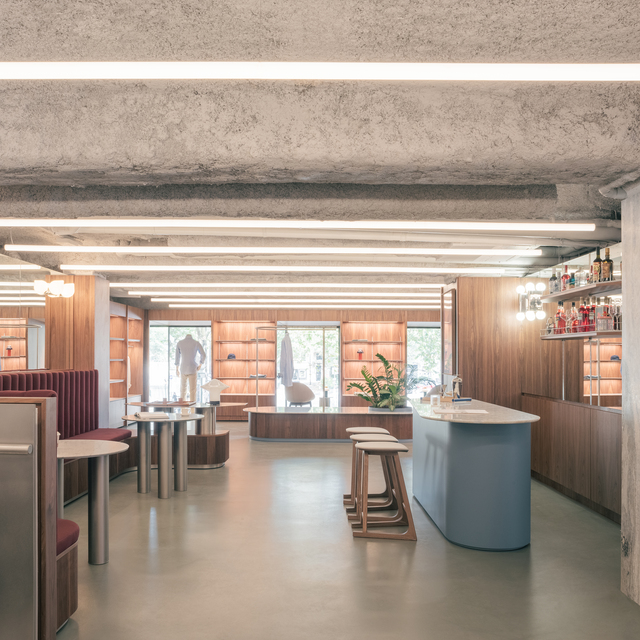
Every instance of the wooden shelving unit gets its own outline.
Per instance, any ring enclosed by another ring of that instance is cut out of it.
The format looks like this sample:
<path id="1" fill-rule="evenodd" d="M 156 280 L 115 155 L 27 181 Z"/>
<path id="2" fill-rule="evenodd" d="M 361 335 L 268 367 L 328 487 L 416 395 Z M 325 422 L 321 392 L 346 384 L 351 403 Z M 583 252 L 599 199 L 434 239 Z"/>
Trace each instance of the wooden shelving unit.
<path id="1" fill-rule="evenodd" d="M 266 321 L 215 321 L 213 325 L 213 377 L 230 386 L 221 395 L 221 402 L 246 402 L 248 406 L 255 406 L 256 385 L 258 386 L 259 402 L 260 406 L 276 406 L 276 332 L 269 332 L 256 343 L 256 327 L 276 326 L 274 322 Z M 248 419 L 243 407 L 230 407 L 218 409 L 218 419 L 244 421 Z M 257 373 L 264 377 L 256 377 L 256 349 L 259 356 L 259 368 Z M 232 353 L 236 358 L 228 358 Z"/>
<path id="2" fill-rule="evenodd" d="M 357 406 L 366 404 L 351 391 L 346 391 L 349 383 L 363 380 L 361 371 L 364 365 L 374 374 L 379 375 L 382 371 L 382 365 L 375 356 L 380 352 L 392 365 L 403 366 L 406 362 L 406 322 L 372 322 L 346 321 L 341 323 L 341 393 L 343 406 Z M 362 360 L 358 356 L 358 350 L 362 350 Z"/>
<path id="3" fill-rule="evenodd" d="M 110 302 L 110 426 L 118 426 L 122 424 L 121 417 L 127 413 L 127 402 L 141 400 L 143 381 L 143 354 L 144 312 L 140 309 L 118 303 Z"/>
<path id="4" fill-rule="evenodd" d="M 585 341 L 584 348 L 584 362 L 583 401 L 587 403 L 598 404 L 598 380 L 600 384 L 600 406 L 609 407 L 619 407 L 622 403 L 622 378 L 621 374 L 622 352 L 622 344 L 621 337 L 601 339 L 598 344 L 594 341 Z M 620 360 L 610 360 L 615 354 Z M 599 368 L 599 381 L 598 378 L 598 364 Z"/>
<path id="5" fill-rule="evenodd" d="M 16 328 L 15 325 L 26 325 L 29 321 L 24 318 L 2 318 L 0 321 L 0 363 L 2 371 L 23 371 L 27 369 L 28 365 L 28 354 L 27 329 Z M 8 349 L 9 346 L 13 348 Z"/>

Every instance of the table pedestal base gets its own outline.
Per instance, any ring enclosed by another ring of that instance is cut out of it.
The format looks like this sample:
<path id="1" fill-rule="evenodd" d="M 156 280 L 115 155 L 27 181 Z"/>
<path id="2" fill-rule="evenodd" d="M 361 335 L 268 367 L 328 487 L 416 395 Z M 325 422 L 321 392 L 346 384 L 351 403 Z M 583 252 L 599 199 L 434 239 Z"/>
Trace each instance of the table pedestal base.
<path id="1" fill-rule="evenodd" d="M 162 499 L 167 499 L 171 497 L 172 491 L 171 481 L 172 459 L 172 431 L 170 422 L 157 422 L 155 424 L 158 431 L 158 497 Z"/>
<path id="2" fill-rule="evenodd" d="M 97 565 L 108 563 L 109 558 L 109 455 L 94 457 L 88 459 L 89 497 L 89 563 Z"/>
<path id="3" fill-rule="evenodd" d="M 145 494 L 151 492 L 151 423 L 139 422 L 137 429 L 137 487 L 138 493 Z"/>

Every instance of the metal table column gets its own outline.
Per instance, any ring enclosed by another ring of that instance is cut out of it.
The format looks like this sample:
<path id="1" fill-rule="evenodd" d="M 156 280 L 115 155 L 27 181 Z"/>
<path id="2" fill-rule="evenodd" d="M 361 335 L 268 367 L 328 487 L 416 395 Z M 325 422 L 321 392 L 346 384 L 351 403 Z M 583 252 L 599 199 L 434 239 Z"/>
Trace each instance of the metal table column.
<path id="1" fill-rule="evenodd" d="M 188 480 L 187 467 L 187 422 L 176 422 L 174 425 L 174 433 L 173 438 L 176 458 L 174 472 L 174 490 L 180 492 L 187 491 Z"/>
<path id="2" fill-rule="evenodd" d="M 151 488 L 151 423 L 140 421 L 137 427 L 137 489 L 138 493 L 145 494 L 150 492 Z"/>
<path id="3" fill-rule="evenodd" d="M 158 497 L 162 499 L 167 499 L 171 497 L 172 492 L 171 481 L 172 457 L 172 430 L 170 421 L 155 422 L 158 433 Z"/>
<path id="4" fill-rule="evenodd" d="M 89 563 L 97 565 L 104 564 L 109 561 L 109 455 L 102 455 L 88 459 L 89 523 Z"/>

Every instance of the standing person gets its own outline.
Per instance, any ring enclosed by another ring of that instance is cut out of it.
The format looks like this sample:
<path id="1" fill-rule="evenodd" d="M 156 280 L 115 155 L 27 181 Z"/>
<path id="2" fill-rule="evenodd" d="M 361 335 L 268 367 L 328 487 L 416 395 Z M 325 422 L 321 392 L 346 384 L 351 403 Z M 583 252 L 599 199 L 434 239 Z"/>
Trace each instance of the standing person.
<path id="1" fill-rule="evenodd" d="M 187 334 L 185 338 L 179 341 L 176 346 L 175 362 L 176 368 L 176 375 L 180 375 L 180 397 L 186 401 L 187 382 L 189 386 L 189 399 L 192 403 L 196 401 L 196 394 L 197 372 L 202 366 L 205 360 L 206 355 L 202 345 L 193 338 L 191 334 Z M 199 353 L 199 363 L 197 359 Z"/>

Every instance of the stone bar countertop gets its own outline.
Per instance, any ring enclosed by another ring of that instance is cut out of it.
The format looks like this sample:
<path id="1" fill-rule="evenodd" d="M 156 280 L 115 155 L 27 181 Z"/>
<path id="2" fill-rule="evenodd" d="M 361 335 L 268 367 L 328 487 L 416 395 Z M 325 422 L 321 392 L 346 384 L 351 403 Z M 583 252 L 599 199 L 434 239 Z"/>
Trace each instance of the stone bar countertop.
<path id="1" fill-rule="evenodd" d="M 392 412 L 369 412 L 368 407 L 310 407 L 306 406 L 302 407 L 284 407 L 262 406 L 257 408 L 252 406 L 243 410 L 250 413 L 269 414 L 361 414 L 391 416 L 412 416 L 411 412 L 397 410 Z"/>
<path id="2" fill-rule="evenodd" d="M 437 407 L 427 404 L 423 404 L 416 401 L 412 401 L 413 408 L 420 417 L 427 419 L 446 422 L 478 424 L 528 424 L 540 420 L 539 416 L 476 400 L 468 402 L 453 403 L 449 402 L 442 403 Z M 434 409 L 440 409 L 472 410 L 483 410 L 488 413 L 436 413 Z"/>

